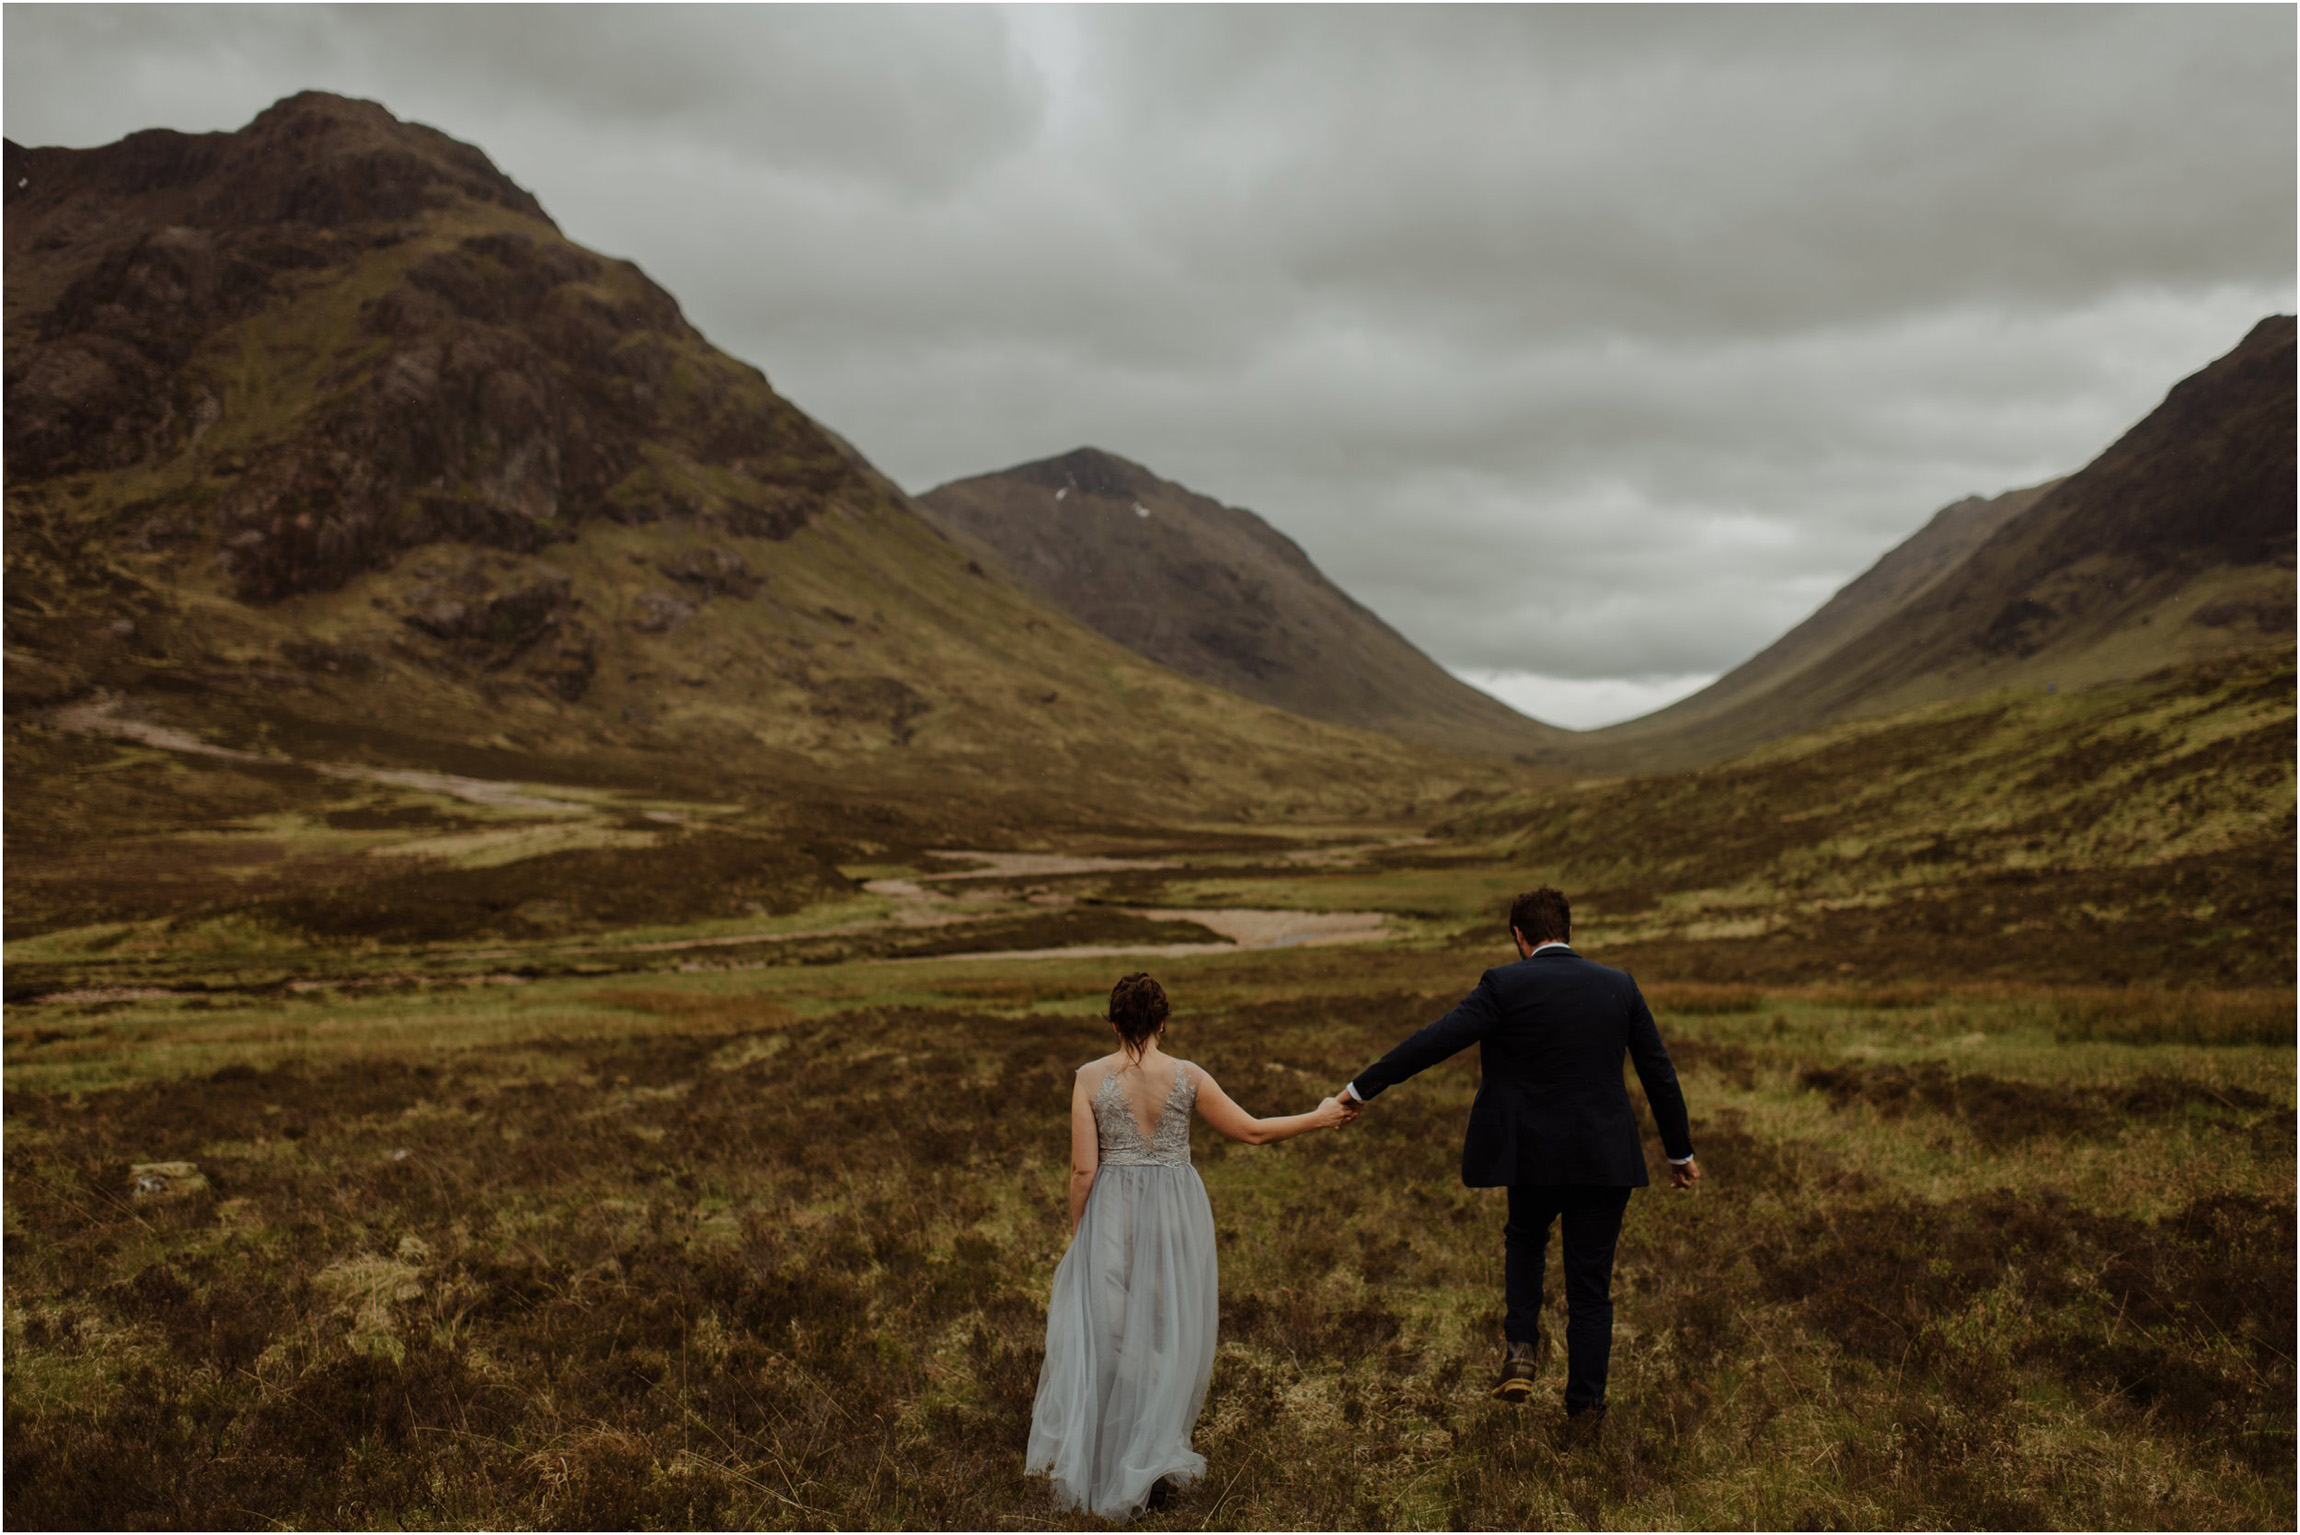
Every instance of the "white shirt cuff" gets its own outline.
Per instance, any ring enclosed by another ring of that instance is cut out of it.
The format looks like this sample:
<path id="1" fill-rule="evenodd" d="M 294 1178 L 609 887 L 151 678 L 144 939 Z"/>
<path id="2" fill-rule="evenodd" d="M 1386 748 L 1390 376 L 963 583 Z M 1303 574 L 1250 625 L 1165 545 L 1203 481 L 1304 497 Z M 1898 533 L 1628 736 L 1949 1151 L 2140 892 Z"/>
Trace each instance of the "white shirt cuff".
<path id="1" fill-rule="evenodd" d="M 1691 1162 L 1696 1158 L 1690 1154 L 1684 1158 L 1670 1157 L 1667 1159 L 1674 1165 L 1684 1165 Z"/>

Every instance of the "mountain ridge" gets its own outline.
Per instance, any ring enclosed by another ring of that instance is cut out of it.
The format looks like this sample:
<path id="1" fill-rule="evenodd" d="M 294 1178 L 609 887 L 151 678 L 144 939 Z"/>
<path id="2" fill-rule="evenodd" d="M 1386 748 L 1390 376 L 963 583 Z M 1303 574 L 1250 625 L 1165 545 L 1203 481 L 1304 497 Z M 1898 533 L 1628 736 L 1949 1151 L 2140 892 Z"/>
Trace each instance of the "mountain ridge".
<path id="1" fill-rule="evenodd" d="M 1652 713 L 1591 732 L 1592 737 L 1623 739 L 1688 728 L 1783 684 L 1826 659 L 1830 652 L 1887 619 L 1923 591 L 1944 578 L 2007 521 L 2060 482 L 2053 480 L 1993 497 L 1969 496 L 1941 508 L 1920 528 L 1839 589 L 1823 605 L 1750 658 L 1698 692 Z"/>
<path id="2" fill-rule="evenodd" d="M 1985 501 L 1970 499 L 1947 508 L 1773 645 L 1689 699 L 1585 737 L 1590 763 L 1643 769 L 1713 762 L 1769 740 L 1851 719 L 2020 685 L 2062 687 L 2117 680 L 2219 652 L 2291 646 L 2294 632 L 2294 319 L 2266 316 L 2231 351 L 2174 385 L 2161 402 L 2076 473 Z"/>
<path id="3" fill-rule="evenodd" d="M 535 199 L 477 149 L 367 103 L 309 91 L 281 100 L 233 134 L 146 132 L 89 150 L 7 146 L 8 659 L 12 704 L 126 687 L 182 717 L 316 708 L 344 729 L 384 711 L 441 744 L 505 739 L 565 751 L 748 751 L 779 773 L 841 781 L 837 763 L 909 761 L 896 776 L 962 795 L 996 779 L 1021 793 L 1034 754 L 1074 782 L 1145 773 L 1176 803 L 1310 805 L 1290 773 L 1377 797 L 1434 771 L 1449 788 L 1502 769 L 1457 754 L 1600 771 L 1708 762 L 1796 729 L 2017 682 L 2124 676 L 2160 657 L 2291 642 L 2291 319 L 2271 316 L 2076 476 L 1948 508 L 1777 642 L 1691 700 L 1586 736 L 1540 724 L 1456 680 L 1336 585 L 1279 529 L 1101 449 L 1085 448 L 908 496 L 856 449 L 777 394 L 759 369 L 716 351 L 643 271 L 568 243 Z M 1192 741 L 1194 766 L 1163 762 L 1171 740 Z"/>
<path id="4" fill-rule="evenodd" d="M 1060 455 L 945 483 L 918 500 L 953 531 L 984 544 L 1015 578 L 1107 637 L 1177 672 L 1307 717 L 1456 749 L 1531 756 L 1547 754 L 1569 734 L 1525 717 L 1449 674 L 1359 601 L 1324 576 L 1298 543 L 1251 511 L 1226 505 L 1106 450 L 1086 446 Z"/>
<path id="5" fill-rule="evenodd" d="M 642 270 L 575 245 L 483 152 L 361 102 L 310 92 L 284 99 L 232 134 L 145 133 L 95 150 L 7 147 L 8 660 L 13 761 L 38 761 L 36 709 L 102 689 L 139 717 L 247 749 L 274 741 L 306 762 L 353 751 L 413 763 L 493 752 L 541 779 L 597 762 L 659 780 L 757 782 L 815 814 L 867 800 L 1010 825 L 1058 785 L 1066 819 L 1277 817 L 1404 806 L 1493 775 L 1494 767 L 1282 714 L 1146 664 L 983 568 L 862 455 L 775 392 L 760 369 L 718 351 Z"/>

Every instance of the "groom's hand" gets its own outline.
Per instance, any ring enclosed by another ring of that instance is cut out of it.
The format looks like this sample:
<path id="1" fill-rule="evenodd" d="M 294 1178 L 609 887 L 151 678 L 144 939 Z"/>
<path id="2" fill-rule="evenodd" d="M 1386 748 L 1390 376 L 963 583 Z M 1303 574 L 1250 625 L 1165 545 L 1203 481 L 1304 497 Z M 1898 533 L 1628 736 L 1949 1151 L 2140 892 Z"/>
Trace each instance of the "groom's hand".
<path id="1" fill-rule="evenodd" d="M 1356 1097 L 1346 1084 L 1335 1096 L 1343 1111 L 1345 1124 L 1352 1122 L 1362 1114 L 1365 1106 L 1363 1101 Z"/>
<path id="2" fill-rule="evenodd" d="M 1676 1189 L 1690 1189 L 1702 1176 L 1697 1164 L 1697 1160 L 1689 1157 L 1684 1163 L 1672 1163 L 1671 1170 L 1672 1187 Z"/>

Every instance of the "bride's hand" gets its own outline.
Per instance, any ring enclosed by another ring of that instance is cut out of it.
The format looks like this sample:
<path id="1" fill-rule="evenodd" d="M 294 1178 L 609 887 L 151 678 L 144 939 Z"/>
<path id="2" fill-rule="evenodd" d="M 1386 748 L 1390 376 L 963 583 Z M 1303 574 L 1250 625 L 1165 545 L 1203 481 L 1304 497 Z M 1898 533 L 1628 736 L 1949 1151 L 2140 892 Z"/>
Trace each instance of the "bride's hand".
<path id="1" fill-rule="evenodd" d="M 1338 1094 L 1321 1101 L 1314 1113 L 1317 1128 L 1337 1128 L 1348 1123 L 1353 1116 L 1344 1105 Z"/>

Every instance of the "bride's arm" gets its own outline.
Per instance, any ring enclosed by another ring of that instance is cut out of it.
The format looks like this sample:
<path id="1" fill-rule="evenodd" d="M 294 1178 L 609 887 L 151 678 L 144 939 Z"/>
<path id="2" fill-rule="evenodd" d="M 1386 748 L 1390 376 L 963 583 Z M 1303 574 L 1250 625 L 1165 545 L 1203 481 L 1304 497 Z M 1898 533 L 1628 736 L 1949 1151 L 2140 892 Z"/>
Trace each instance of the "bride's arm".
<path id="1" fill-rule="evenodd" d="M 1242 1110 L 1207 1072 L 1195 1067 L 1198 1080 L 1197 1106 L 1207 1123 L 1221 1135 L 1250 1144 L 1269 1144 L 1315 1129 L 1336 1127 L 1346 1121 L 1346 1113 L 1335 1097 L 1322 1101 L 1317 1109 L 1303 1114 L 1258 1119 Z"/>
<path id="2" fill-rule="evenodd" d="M 1080 1221 L 1098 1170 L 1099 1160 L 1098 1138 L 1092 1105 L 1092 1094 L 1086 1085 L 1086 1068 L 1081 1068 L 1074 1076 L 1074 1089 L 1071 1110 L 1071 1169 L 1068 1188 L 1070 1215 L 1074 1233 Z"/>

